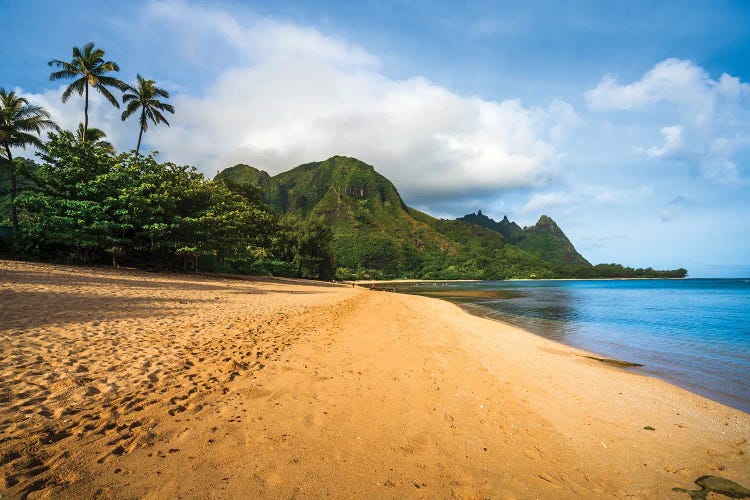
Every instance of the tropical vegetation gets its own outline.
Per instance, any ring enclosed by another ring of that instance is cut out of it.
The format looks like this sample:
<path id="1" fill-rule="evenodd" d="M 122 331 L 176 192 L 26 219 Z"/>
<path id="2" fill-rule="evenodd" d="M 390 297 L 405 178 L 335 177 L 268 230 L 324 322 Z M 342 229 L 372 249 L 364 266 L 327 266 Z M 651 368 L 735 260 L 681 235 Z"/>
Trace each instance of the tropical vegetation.
<path id="1" fill-rule="evenodd" d="M 4 168 L 8 169 L 11 184 L 10 193 L 10 217 L 14 235 L 19 232 L 19 224 L 15 199 L 17 195 L 17 173 L 13 159 L 11 148 L 20 148 L 24 149 L 28 146 L 44 147 L 38 136 L 43 130 L 56 128 L 55 124 L 51 121 L 49 113 L 39 106 L 30 105 L 26 99 L 17 95 L 14 91 L 7 92 L 4 88 L 0 88 L 0 144 L 2 148 L 0 155 Z"/>
<path id="2" fill-rule="evenodd" d="M 72 61 L 53 60 L 48 63 L 61 69 L 51 74 L 50 80 L 75 79 L 61 94 L 64 103 L 75 93 L 84 97 L 84 120 L 75 131 L 61 130 L 50 120 L 49 113 L 11 92 L 1 91 L 0 154 L 0 207 L 7 210 L 14 234 L 3 229 L 4 216 L 0 218 L 0 250 L 25 258 L 138 266 L 156 269 L 220 271 L 330 279 L 334 273 L 330 230 L 319 221 L 277 217 L 262 200 L 256 187 L 237 185 L 227 180 L 210 181 L 192 167 L 157 162 L 155 152 L 139 159 L 142 137 L 150 124 L 168 123 L 163 113 L 175 113 L 167 91 L 139 75 L 133 87 L 107 74 L 120 70 L 116 62 L 104 60 L 104 51 L 89 43 L 82 48 L 74 47 Z M 112 90 L 123 90 L 123 120 L 134 114 L 139 114 L 139 136 L 134 152 L 118 153 L 100 129 L 89 125 L 89 89 L 98 91 L 117 108 L 120 104 Z M 12 156 L 12 149 L 31 145 L 37 148 L 38 162 Z M 45 142 L 39 135 L 46 129 L 51 130 Z"/>

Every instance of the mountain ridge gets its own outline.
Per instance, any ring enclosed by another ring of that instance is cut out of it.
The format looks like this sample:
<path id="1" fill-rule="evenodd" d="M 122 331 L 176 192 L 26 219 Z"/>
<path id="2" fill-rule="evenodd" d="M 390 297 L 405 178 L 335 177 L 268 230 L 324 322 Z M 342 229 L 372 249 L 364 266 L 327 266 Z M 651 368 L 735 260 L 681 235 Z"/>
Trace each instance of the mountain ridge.
<path id="1" fill-rule="evenodd" d="M 508 242 L 555 265 L 592 265 L 575 248 L 563 231 L 551 217 L 542 214 L 535 225 L 522 228 L 516 223 L 510 221 L 506 215 L 499 223 L 484 215 L 480 210 L 475 214 L 468 214 L 458 219 L 479 225 L 498 232 L 504 236 Z"/>
<path id="2" fill-rule="evenodd" d="M 272 176 L 265 171 L 245 164 L 238 164 L 221 171 L 214 177 L 238 184 L 250 184 L 260 188 L 262 198 L 277 215 L 304 220 L 320 219 L 330 226 L 333 234 L 332 247 L 338 263 L 337 276 L 343 278 L 492 279 L 578 277 L 619 277 L 643 271 L 616 265 L 591 265 L 576 249 L 556 222 L 544 214 L 534 226 L 523 228 L 504 217 L 499 223 L 479 212 L 456 219 L 438 219 L 408 206 L 392 183 L 372 166 L 355 158 L 337 155 L 322 161 L 306 163 Z"/>

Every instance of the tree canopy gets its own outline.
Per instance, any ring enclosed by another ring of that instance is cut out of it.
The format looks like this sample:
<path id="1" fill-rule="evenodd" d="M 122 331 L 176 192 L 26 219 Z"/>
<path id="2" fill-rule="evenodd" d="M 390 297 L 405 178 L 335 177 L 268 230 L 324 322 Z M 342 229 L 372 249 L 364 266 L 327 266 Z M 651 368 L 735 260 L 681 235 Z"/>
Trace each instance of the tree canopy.
<path id="1" fill-rule="evenodd" d="M 30 105 L 26 99 L 17 95 L 14 91 L 7 92 L 4 88 L 0 88 L 0 144 L 2 148 L 0 155 L 0 162 L 10 171 L 11 185 L 10 197 L 11 219 L 14 233 L 18 233 L 19 226 L 15 201 L 17 193 L 17 173 L 14 166 L 11 148 L 25 148 L 29 146 L 43 147 L 43 143 L 38 136 L 44 129 L 52 129 L 57 127 L 52 121 L 48 112 L 39 106 Z"/>

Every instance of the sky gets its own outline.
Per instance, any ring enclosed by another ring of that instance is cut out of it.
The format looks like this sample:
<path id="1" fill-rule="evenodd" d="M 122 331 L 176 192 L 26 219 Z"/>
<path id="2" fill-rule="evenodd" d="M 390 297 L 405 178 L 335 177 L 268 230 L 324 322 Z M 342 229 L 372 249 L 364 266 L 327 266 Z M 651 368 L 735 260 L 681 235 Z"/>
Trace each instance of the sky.
<path id="1" fill-rule="evenodd" d="M 750 15 L 750 3 L 743 1 L 571 1 L 533 0 L 494 2 L 383 1 L 204 2 L 187 0 L 110 2 L 76 0 L 23 2 L 0 0 L 6 22 L 0 56 L 0 87 L 17 90 L 31 102 L 45 107 L 62 126 L 72 129 L 83 119 L 82 99 L 74 95 L 65 105 L 59 99 L 64 82 L 49 82 L 49 59 L 70 60 L 72 47 L 93 42 L 122 68 L 117 77 L 132 83 L 138 73 L 168 90 L 177 113 L 168 117 L 171 126 L 152 127 L 144 136 L 144 148 L 159 151 L 159 159 L 192 165 L 208 176 L 237 163 L 246 163 L 274 174 L 337 154 L 359 158 L 393 181 L 407 204 L 438 217 L 451 218 L 479 210 L 498 220 L 506 215 L 522 225 L 533 225 L 542 213 L 555 219 L 577 248 L 591 263 L 616 262 L 635 267 L 688 268 L 690 277 L 750 277 Z M 96 94 L 92 96 L 90 124 L 104 130 L 118 149 L 133 149 L 137 138 L 137 121 L 121 122 L 119 111 Z"/>

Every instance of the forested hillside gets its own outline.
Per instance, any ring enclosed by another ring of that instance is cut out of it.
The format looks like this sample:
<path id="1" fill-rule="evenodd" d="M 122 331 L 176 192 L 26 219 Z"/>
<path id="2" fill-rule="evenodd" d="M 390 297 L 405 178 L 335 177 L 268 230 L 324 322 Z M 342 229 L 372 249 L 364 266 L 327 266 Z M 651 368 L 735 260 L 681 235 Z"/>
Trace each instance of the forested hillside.
<path id="1" fill-rule="evenodd" d="M 223 170 L 215 178 L 239 185 L 257 186 L 263 200 L 284 220 L 316 220 L 331 229 L 333 237 L 331 247 L 337 263 L 337 276 L 344 278 L 390 278 L 481 279 L 579 277 L 611 277 L 616 271 L 608 266 L 605 274 L 579 254 L 564 233 L 551 218 L 543 215 L 535 226 L 523 229 L 506 218 L 498 223 L 478 212 L 455 220 L 437 219 L 407 206 L 392 183 L 376 171 L 372 166 L 354 158 L 335 156 L 324 161 L 304 164 L 274 176 L 248 165 L 241 164 Z M 624 272 L 637 275 L 639 271 L 621 267 Z M 665 272 L 678 277 L 680 271 Z"/>

